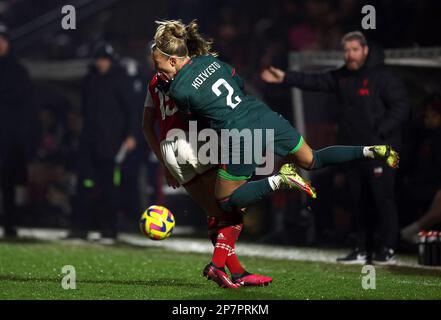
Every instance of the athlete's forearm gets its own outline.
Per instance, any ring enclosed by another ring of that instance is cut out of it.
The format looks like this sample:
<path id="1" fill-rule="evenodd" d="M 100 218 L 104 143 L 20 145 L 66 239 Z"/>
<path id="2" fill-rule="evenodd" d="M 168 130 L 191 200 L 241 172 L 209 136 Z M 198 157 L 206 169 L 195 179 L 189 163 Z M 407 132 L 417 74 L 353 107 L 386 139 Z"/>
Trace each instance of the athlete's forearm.
<path id="1" fill-rule="evenodd" d="M 145 138 L 146 141 L 151 149 L 154 153 L 158 160 L 161 164 L 165 164 L 161 154 L 159 140 L 154 129 L 155 118 L 154 117 L 154 113 L 146 110 L 144 113 L 142 129 L 143 129 L 143 134 Z"/>
<path id="2" fill-rule="evenodd" d="M 154 130 L 149 130 L 147 131 L 148 132 L 144 131 L 144 135 L 148 144 L 153 152 L 160 163 L 162 166 L 164 163 L 164 161 L 161 154 L 159 141 L 156 135 L 153 131 Z"/>

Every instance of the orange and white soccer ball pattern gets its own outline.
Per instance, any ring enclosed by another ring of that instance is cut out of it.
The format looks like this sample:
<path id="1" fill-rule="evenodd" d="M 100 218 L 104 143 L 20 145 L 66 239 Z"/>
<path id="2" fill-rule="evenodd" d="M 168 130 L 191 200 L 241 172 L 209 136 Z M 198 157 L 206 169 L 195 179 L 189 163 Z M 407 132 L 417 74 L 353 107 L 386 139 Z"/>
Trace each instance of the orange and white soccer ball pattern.
<path id="1" fill-rule="evenodd" d="M 172 234 L 175 224 L 175 220 L 174 216 L 171 211 L 166 208 L 162 206 L 152 205 L 145 210 L 140 220 L 140 228 L 143 233 L 148 237 L 153 240 L 162 240 L 168 238 Z"/>

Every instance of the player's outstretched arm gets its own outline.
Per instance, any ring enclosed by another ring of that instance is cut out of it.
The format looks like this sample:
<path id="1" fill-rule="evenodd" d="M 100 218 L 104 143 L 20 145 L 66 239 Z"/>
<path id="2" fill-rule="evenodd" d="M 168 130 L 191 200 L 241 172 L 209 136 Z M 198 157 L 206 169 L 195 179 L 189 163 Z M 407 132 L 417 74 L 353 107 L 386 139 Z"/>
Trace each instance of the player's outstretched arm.
<path id="1" fill-rule="evenodd" d="M 301 89 L 314 91 L 333 92 L 336 90 L 336 82 L 332 73 L 332 71 L 322 73 L 312 74 L 294 71 L 283 71 L 277 68 L 270 66 L 269 68 L 265 69 L 261 72 L 261 76 L 262 80 L 268 83 L 279 84 L 285 84 L 289 86 L 299 87 Z"/>

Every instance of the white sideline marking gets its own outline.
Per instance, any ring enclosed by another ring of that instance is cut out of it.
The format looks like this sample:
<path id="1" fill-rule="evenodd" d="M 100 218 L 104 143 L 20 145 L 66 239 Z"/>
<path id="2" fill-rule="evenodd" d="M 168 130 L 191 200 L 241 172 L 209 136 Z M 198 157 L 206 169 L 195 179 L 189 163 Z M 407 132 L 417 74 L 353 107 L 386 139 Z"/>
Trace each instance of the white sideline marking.
<path id="1" fill-rule="evenodd" d="M 347 254 L 347 250 L 339 249 L 330 249 L 304 248 L 294 247 L 290 248 L 273 245 L 262 245 L 249 243 L 239 242 L 236 247 L 237 254 L 241 256 L 261 257 L 275 259 L 301 261 L 311 261 L 331 263 L 336 264 L 336 258 L 343 255 Z M 213 248 L 211 242 L 207 239 L 170 238 L 163 241 L 154 241 L 141 236 L 125 233 L 121 233 L 117 239 L 121 242 L 136 246 L 145 247 L 157 247 L 182 252 L 206 253 L 211 255 Z M 68 231 L 64 229 L 18 228 L 18 233 L 19 237 L 50 241 L 57 241 L 67 235 Z M 431 267 L 418 265 L 416 257 L 403 257 L 397 256 L 397 266 L 411 267 L 425 269 L 435 269 L 439 271 L 440 267 Z M 191 234 L 193 230 L 191 227 L 181 227 L 175 229 L 176 234 Z M 0 236 L 3 236 L 3 229 L 0 227 Z"/>
<path id="2" fill-rule="evenodd" d="M 420 285 L 432 287 L 441 287 L 441 284 L 428 282 L 426 281 L 421 281 L 417 284 Z M 395 282 L 402 284 L 415 285 L 415 282 L 413 281 L 403 280 L 399 280 Z"/>
<path id="3" fill-rule="evenodd" d="M 19 238 L 29 238 L 39 240 L 53 241 L 58 240 L 68 235 L 68 229 L 57 229 L 35 228 L 17 228 L 17 231 Z M 195 229 L 190 226 L 180 226 L 174 228 L 173 235 L 188 235 L 194 233 Z M 100 238 L 99 232 L 89 232 L 89 239 L 95 240 Z M 2 227 L 0 227 L 0 238 L 2 238 L 4 232 Z"/>
<path id="4" fill-rule="evenodd" d="M 296 247 L 290 248 L 273 245 L 263 245 L 239 242 L 236 246 L 236 251 L 238 255 L 242 256 L 261 257 L 275 259 L 301 261 L 311 261 L 331 263 L 336 264 L 336 258 L 343 255 L 347 254 L 347 250 L 337 249 L 300 248 Z M 173 238 L 162 241 L 155 241 L 132 235 L 120 235 L 120 240 L 127 243 L 135 246 L 152 247 L 159 247 L 181 252 L 207 253 L 211 254 L 213 250 L 212 244 L 208 240 L 194 239 L 180 239 Z M 401 258 L 397 257 L 397 266 L 403 266 L 423 268 L 434 268 L 432 267 L 426 267 L 418 265 L 415 256 L 415 262 L 408 258 Z"/>

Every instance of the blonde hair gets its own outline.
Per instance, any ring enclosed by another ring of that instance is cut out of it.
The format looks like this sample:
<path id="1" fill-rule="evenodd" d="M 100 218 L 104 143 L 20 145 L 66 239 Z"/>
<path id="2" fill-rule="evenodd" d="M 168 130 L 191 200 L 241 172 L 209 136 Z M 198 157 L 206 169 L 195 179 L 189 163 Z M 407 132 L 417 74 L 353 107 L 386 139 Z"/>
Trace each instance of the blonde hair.
<path id="1" fill-rule="evenodd" d="M 187 26 L 180 20 L 166 20 L 164 21 L 155 21 L 158 26 L 154 38 L 156 48 L 160 50 L 163 54 L 171 56 L 174 55 L 180 57 L 190 56 L 191 57 L 203 55 L 211 55 L 216 57 L 217 53 L 211 51 L 213 41 L 210 39 L 204 39 L 200 34 L 198 30 L 198 25 L 196 20 L 192 20 Z"/>

